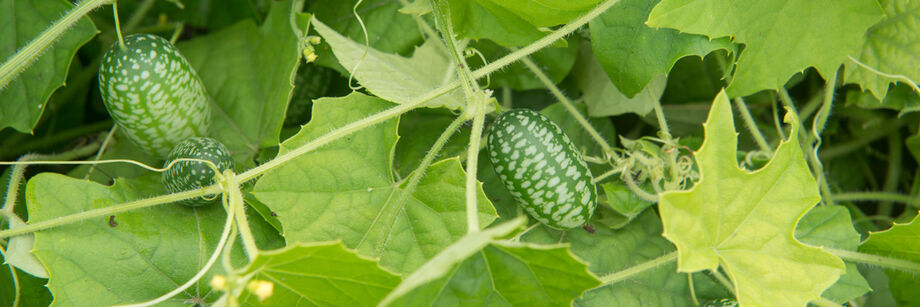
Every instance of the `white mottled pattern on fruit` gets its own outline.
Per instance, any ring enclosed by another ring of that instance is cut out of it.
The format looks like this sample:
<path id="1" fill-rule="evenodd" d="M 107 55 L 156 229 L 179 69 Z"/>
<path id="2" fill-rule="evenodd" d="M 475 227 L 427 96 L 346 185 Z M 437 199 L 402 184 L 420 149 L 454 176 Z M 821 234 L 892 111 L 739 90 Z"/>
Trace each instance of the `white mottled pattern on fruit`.
<path id="1" fill-rule="evenodd" d="M 491 126 L 488 142 L 490 159 L 500 178 L 516 201 L 524 207 L 527 212 L 537 220 L 554 228 L 569 229 L 583 225 L 591 216 L 596 206 L 596 189 L 589 169 L 575 147 L 558 126 L 545 117 L 533 111 L 521 109 L 506 112 Z"/>
<path id="2" fill-rule="evenodd" d="M 116 43 L 105 55 L 100 67 L 99 82 L 103 100 L 112 117 L 130 139 L 142 149 L 158 157 L 165 157 L 174 145 L 190 137 L 206 135 L 210 120 L 210 108 L 207 94 L 203 84 L 194 70 L 172 44 L 158 36 L 146 34 L 138 34 L 125 37 L 126 50 L 122 50 Z"/>

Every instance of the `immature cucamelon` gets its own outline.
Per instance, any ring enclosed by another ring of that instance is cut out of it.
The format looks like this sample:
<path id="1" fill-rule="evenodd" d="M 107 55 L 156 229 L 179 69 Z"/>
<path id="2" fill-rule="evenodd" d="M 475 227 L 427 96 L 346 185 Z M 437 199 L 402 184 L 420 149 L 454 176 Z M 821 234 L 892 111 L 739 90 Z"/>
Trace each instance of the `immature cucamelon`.
<path id="1" fill-rule="evenodd" d="M 524 109 L 515 109 L 502 113 L 489 129 L 487 148 L 492 165 L 501 180 L 514 198 L 532 217 L 551 227 L 559 229 L 570 229 L 578 227 L 586 223 L 592 215 L 596 205 L 596 187 L 593 182 L 593 178 L 584 160 L 573 144 L 558 125 L 539 113 Z"/>
<path id="2" fill-rule="evenodd" d="M 106 108 L 116 124 L 131 140 L 143 150 L 159 158 L 165 157 L 176 144 L 190 137 L 207 135 L 210 119 L 210 110 L 208 96 L 204 86 L 197 74 L 187 61 L 171 43 L 158 36 L 147 34 L 135 34 L 124 37 L 124 48 L 116 42 L 104 55 L 99 70 L 99 88 Z"/>
<path id="3" fill-rule="evenodd" d="M 234 165 L 229 150 L 217 140 L 205 137 L 192 137 L 178 144 L 171 150 L 163 166 L 168 168 L 162 175 L 162 181 L 168 193 L 180 192 L 212 185 L 215 174 L 212 168 L 206 162 L 180 161 L 170 166 L 172 162 L 180 158 L 199 159 L 213 162 L 221 172 L 228 169 L 232 169 Z M 215 201 L 204 198 L 195 198 L 186 200 L 182 203 L 189 206 L 201 206 Z"/>

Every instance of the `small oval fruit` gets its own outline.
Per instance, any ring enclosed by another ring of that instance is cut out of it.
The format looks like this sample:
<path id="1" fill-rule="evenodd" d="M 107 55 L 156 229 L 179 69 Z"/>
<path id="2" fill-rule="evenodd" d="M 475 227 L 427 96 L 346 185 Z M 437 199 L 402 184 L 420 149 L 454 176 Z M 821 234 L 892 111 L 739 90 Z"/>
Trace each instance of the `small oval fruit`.
<path id="1" fill-rule="evenodd" d="M 580 153 L 558 125 L 539 113 L 525 109 L 517 109 L 504 112 L 490 127 L 487 144 L 489 156 L 494 169 L 515 200 L 533 217 L 542 223 L 553 228 L 566 230 L 578 227 L 586 223 L 592 215 L 596 207 L 596 188 L 590 171 Z"/>
<path id="2" fill-rule="evenodd" d="M 213 162 L 221 172 L 234 167 L 230 152 L 225 146 L 216 140 L 205 137 L 192 137 L 176 145 L 169 154 L 164 165 L 166 167 L 177 159 L 183 158 L 207 160 Z M 161 179 L 168 193 L 175 193 L 204 187 L 214 184 L 214 171 L 205 162 L 181 161 L 176 163 L 162 174 Z M 212 203 L 215 199 L 207 199 L 202 197 L 182 201 L 185 206 L 202 206 Z"/>
<path id="3" fill-rule="evenodd" d="M 190 137 L 207 135 L 210 119 L 209 99 L 202 81 L 187 61 L 170 42 L 156 35 L 144 34 L 135 34 L 124 37 L 125 49 L 116 42 L 103 56 L 99 70 L 99 87 L 104 104 L 114 121 L 127 136 L 144 151 L 158 158 L 164 158 L 176 144 Z"/>

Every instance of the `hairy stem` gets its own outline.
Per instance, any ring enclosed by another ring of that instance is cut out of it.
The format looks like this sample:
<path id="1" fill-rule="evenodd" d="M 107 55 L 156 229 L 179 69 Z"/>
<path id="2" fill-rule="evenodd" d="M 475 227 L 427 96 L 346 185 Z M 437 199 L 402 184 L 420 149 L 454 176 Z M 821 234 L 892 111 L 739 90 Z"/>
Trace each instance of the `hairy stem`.
<path id="1" fill-rule="evenodd" d="M 741 97 L 737 97 L 733 101 L 741 114 L 744 121 L 747 127 L 751 134 L 762 151 L 766 152 L 768 155 L 772 156 L 773 149 L 769 145 L 764 136 L 757 126 L 757 125 L 744 101 Z"/>
<path id="2" fill-rule="evenodd" d="M 408 182 L 403 190 L 397 203 L 397 208 L 403 208 L 410 195 L 413 193 L 421 178 L 443 147 L 456 131 L 465 121 L 464 116 L 459 116 L 452 121 L 446 129 L 439 137 L 423 158 L 419 165 L 412 171 L 412 175 L 408 178 Z"/>
<path id="3" fill-rule="evenodd" d="M 823 165 L 817 154 L 818 148 L 816 146 L 820 146 L 820 134 L 817 130 L 814 125 L 812 130 L 818 142 L 815 146 L 813 146 L 804 130 L 804 125 L 800 120 L 798 130 L 800 140 L 805 140 L 801 144 L 813 173 L 819 186 L 820 193 L 825 204 L 830 205 L 834 205 L 834 201 L 832 195 L 830 187 L 824 175 Z M 793 103 L 786 89 L 781 87 L 779 91 L 781 99 L 790 112 L 795 112 L 798 117 L 798 112 Z M 836 72 L 833 79 L 836 80 Z M 819 122 L 816 116 L 816 123 Z M 833 95 L 829 96 L 832 100 Z M 830 90 L 833 91 L 833 86 Z"/>
<path id="4" fill-rule="evenodd" d="M 446 0 L 429 0 L 431 5 L 436 27 L 441 34 L 442 40 L 445 44 L 457 67 L 457 72 L 463 89 L 468 101 L 475 103 L 479 103 L 478 101 L 474 101 L 475 97 L 474 93 L 480 92 L 479 85 L 473 77 L 462 53 L 455 39 L 456 36 L 453 30 L 450 15 L 449 5 Z"/>
<path id="5" fill-rule="evenodd" d="M 866 253 L 823 247 L 822 249 L 844 260 L 857 263 L 878 266 L 885 268 L 915 273 L 920 273 L 920 263 L 907 260 L 888 257 Z"/>
<path id="6" fill-rule="evenodd" d="M 224 178 L 226 178 L 226 197 L 228 195 L 229 205 L 237 224 L 243 245 L 247 255 L 250 260 L 254 259 L 257 255 L 258 251 L 253 234 L 248 223 L 245 210 L 245 206 L 240 188 L 241 182 L 231 170 L 224 171 Z"/>
<path id="7" fill-rule="evenodd" d="M 675 251 L 669 253 L 642 263 L 608 275 L 601 277 L 602 282 L 601 286 L 605 286 L 629 279 L 637 275 L 665 265 L 677 259 L 677 252 Z"/>
<path id="8" fill-rule="evenodd" d="M 85 220 L 114 214 L 153 206 L 216 193 L 220 193 L 220 187 L 214 185 L 208 187 L 171 194 L 145 199 L 133 201 L 113 206 L 86 211 L 33 223 L 14 229 L 0 231 L 0 238 L 4 238 L 33 232 L 47 229 Z"/>
<path id="9" fill-rule="evenodd" d="M 550 91 L 556 98 L 566 109 L 571 115 L 597 143 L 605 154 L 611 154 L 617 161 L 619 158 L 607 142 L 587 119 L 575 107 L 571 100 L 565 96 L 552 80 L 528 57 L 525 57 L 520 60 Z M 516 48 L 512 48 L 514 51 Z"/>
<path id="10" fill-rule="evenodd" d="M 26 68 L 34 61 L 58 38 L 74 24 L 91 11 L 96 8 L 104 4 L 111 2 L 113 0 L 83 0 L 77 4 L 60 19 L 54 22 L 51 26 L 5 61 L 0 68 L 0 89 L 5 88 L 8 83 Z"/>
<path id="11" fill-rule="evenodd" d="M 484 93 L 479 93 L 479 96 L 475 102 L 473 117 L 473 124 L 470 139 L 470 149 L 476 151 L 471 151 L 467 156 L 465 193 L 468 234 L 480 231 L 478 216 L 477 203 L 477 193 L 478 181 L 476 176 L 478 168 L 478 149 L 480 145 L 484 122 L 485 112 L 485 107 L 488 102 L 489 97 Z"/>
<path id="12" fill-rule="evenodd" d="M 422 104 L 447 93 L 460 86 L 460 81 L 455 81 L 431 91 L 409 102 L 373 115 L 335 130 L 295 149 L 268 162 L 238 175 L 241 182 L 249 181 L 290 160 L 339 138 L 399 115 L 415 108 Z M 487 65 L 472 72 L 473 78 L 481 78 L 539 50 L 550 45 L 554 42 L 575 31 L 592 19 L 607 10 L 620 0 L 606 0 L 583 16 L 576 19 L 548 35 L 523 48 L 513 52 Z"/>
<path id="13" fill-rule="evenodd" d="M 16 161 L 22 164 L 13 165 L 11 172 L 3 206 L 0 210 L 0 216 L 7 218 L 11 218 L 15 215 L 14 210 L 18 196 L 19 187 L 24 177 L 24 173 L 29 161 L 40 160 L 70 160 L 91 154 L 99 147 L 99 142 L 94 142 L 78 148 L 55 155 L 28 154 L 21 157 Z"/>

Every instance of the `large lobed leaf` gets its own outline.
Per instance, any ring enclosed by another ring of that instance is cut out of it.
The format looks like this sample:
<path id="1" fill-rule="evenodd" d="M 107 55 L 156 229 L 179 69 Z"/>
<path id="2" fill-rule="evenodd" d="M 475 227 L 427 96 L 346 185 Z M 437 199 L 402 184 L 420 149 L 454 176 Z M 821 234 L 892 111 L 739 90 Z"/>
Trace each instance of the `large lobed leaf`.
<path id="1" fill-rule="evenodd" d="M 355 249 L 362 255 L 379 258 L 382 266 L 399 273 L 409 273 L 466 233 L 464 197 L 464 173 L 457 158 L 444 160 L 431 166 L 405 204 L 397 204 L 403 189 L 403 182 L 394 181 L 392 165 L 394 148 L 398 137 L 396 132 L 397 120 L 393 119 L 362 130 L 303 155 L 264 175 L 255 186 L 253 194 L 276 213 L 283 226 L 285 237 L 288 243 L 342 240 L 347 247 Z M 381 111 L 395 105 L 381 99 L 356 93 L 342 98 L 325 98 L 314 101 L 313 118 L 299 133 L 281 144 L 280 154 L 285 153 L 341 126 Z M 480 225 L 488 225 L 496 216 L 495 210 L 480 189 L 478 195 Z"/>
<path id="2" fill-rule="evenodd" d="M 290 5 L 279 4 L 273 6 L 265 22 L 259 27 L 251 20 L 247 19 L 215 33 L 179 43 L 178 47 L 197 71 L 213 99 L 210 135 L 228 147 L 238 164 L 244 166 L 252 164 L 251 159 L 260 148 L 277 145 L 292 88 L 292 76 L 299 57 L 296 38 L 289 22 Z"/>
<path id="3" fill-rule="evenodd" d="M 109 217 L 102 217 L 35 233 L 34 253 L 48 270 L 50 277 L 48 286 L 54 298 L 52 306 L 95 306 L 146 301 L 160 296 L 183 284 L 199 271 L 214 250 L 228 216 L 220 205 L 192 208 L 173 203 L 135 211 L 119 213 Z M 111 187 L 52 173 L 42 173 L 30 179 L 25 190 L 31 223 L 135 200 L 163 192 L 157 174 L 129 180 L 119 180 Z M 182 293 L 163 303 L 167 306 L 183 306 L 187 300 L 209 302 L 218 298 L 206 281 L 223 269 L 216 264 L 201 281 Z M 258 219 L 250 219 L 260 248 L 278 248 L 281 242 L 268 225 Z M 234 265 L 245 266 L 246 260 L 241 248 L 237 244 L 233 250 Z"/>
<path id="4" fill-rule="evenodd" d="M 703 56 L 717 49 L 733 50 L 732 42 L 725 38 L 711 40 L 704 36 L 685 33 L 672 29 L 657 29 L 649 27 L 644 23 L 659 0 L 622 0 L 589 23 L 593 52 L 609 78 L 620 92 L 631 99 L 641 92 L 658 76 L 667 74 L 680 58 L 693 55 Z M 663 89 L 663 83 L 657 86 Z"/>
<path id="5" fill-rule="evenodd" d="M 595 117 L 613 116 L 628 113 L 634 113 L 638 115 L 645 115 L 651 112 L 663 94 L 667 79 L 665 75 L 660 75 L 648 81 L 642 91 L 630 98 L 620 91 L 605 72 L 604 67 L 600 64 L 590 47 L 586 44 L 579 49 L 578 59 L 573 70 L 573 75 L 576 85 L 581 91 L 590 116 Z"/>
<path id="6" fill-rule="evenodd" d="M 855 54 L 859 48 L 864 32 L 879 20 L 881 13 L 877 0 L 774 0 L 752 1 L 714 0 L 662 0 L 649 14 L 648 25 L 655 27 L 669 27 L 683 32 L 706 35 L 712 38 L 731 37 L 734 43 L 746 45 L 735 65 L 734 77 L 726 91 L 733 97 L 749 95 L 764 89 L 776 89 L 783 86 L 792 75 L 814 66 L 824 77 L 833 74 L 850 54 Z"/>
<path id="7" fill-rule="evenodd" d="M 312 24 L 330 46 L 341 64 L 365 87 L 376 96 L 398 103 L 407 103 L 429 92 L 457 79 L 455 71 L 451 68 L 453 64 L 442 46 L 435 40 L 430 40 L 416 49 L 412 57 L 407 58 L 366 47 L 341 35 L 317 19 L 313 19 Z M 456 89 L 425 104 L 430 107 L 446 107 L 452 109 L 458 109 L 466 105 L 460 89 Z"/>
<path id="8" fill-rule="evenodd" d="M 563 24 L 580 16 L 592 9 L 600 0 L 555 1 L 533 0 L 459 0 L 450 2 L 450 19 L 456 33 L 462 37 L 476 39 L 486 38 L 505 46 L 522 46 L 541 38 L 546 34 L 539 28 L 549 27 Z"/>
<path id="9" fill-rule="evenodd" d="M 916 34 L 920 29 L 920 2 L 907 0 L 890 0 L 884 8 L 884 18 L 866 31 L 864 43 L 858 51 L 854 51 L 851 55 L 864 64 L 884 73 L 906 76 L 916 82 L 920 82 L 920 46 L 917 42 Z M 904 80 L 897 80 L 882 76 L 848 60 L 846 64 L 846 82 L 857 83 L 865 90 L 869 91 L 879 100 L 885 98 L 889 89 L 889 83 Z"/>
<path id="10" fill-rule="evenodd" d="M 920 263 L 920 214 L 909 223 L 905 224 L 896 224 L 888 230 L 870 233 L 869 239 L 859 247 L 859 252 L 881 255 L 911 261 L 915 263 Z M 920 302 L 916 291 L 920 286 L 920 282 L 916 277 L 916 273 L 893 271 L 888 270 L 889 287 L 899 306 L 917 306 Z"/>
<path id="11" fill-rule="evenodd" d="M 98 32 L 90 19 L 86 16 L 74 24 L 69 30 L 65 32 L 42 54 L 26 69 L 8 84 L 4 88 L 0 88 L 0 130 L 6 127 L 11 127 L 21 132 L 31 133 L 45 109 L 46 103 L 54 91 L 63 85 L 73 57 L 79 48 L 93 37 Z M 21 48 L 25 46 L 73 6 L 69 1 L 59 0 L 1 0 L 0 5 L 0 63 L 5 62 Z"/>
<path id="12" fill-rule="evenodd" d="M 347 249 L 339 242 L 322 242 L 310 244 L 292 244 L 277 250 L 260 252 L 244 271 L 244 275 L 251 275 L 253 280 L 269 281 L 274 285 L 271 296 L 261 301 L 252 292 L 244 291 L 239 299 L 244 305 L 259 306 L 374 306 L 400 282 L 399 277 L 380 268 L 375 261 L 358 256 L 355 252 Z"/>
<path id="13" fill-rule="evenodd" d="M 853 222 L 847 209 L 841 206 L 820 206 L 814 208 L 800 220 L 795 231 L 795 237 L 804 243 L 816 246 L 823 246 L 852 251 L 856 251 L 859 245 L 860 236 L 853 226 Z M 839 303 L 843 303 L 854 299 L 872 290 L 865 279 L 860 273 L 855 263 L 846 263 L 846 271 L 832 287 L 826 290 L 822 296 L 833 300 Z"/>
<path id="14" fill-rule="evenodd" d="M 705 137 L 703 145 L 694 155 L 702 177 L 691 190 L 661 193 L 659 207 L 664 229 L 663 235 L 678 247 L 678 271 L 685 272 L 715 270 L 722 266 L 732 279 L 740 303 L 761 306 L 804 306 L 810 301 L 816 299 L 840 277 L 845 267 L 840 259 L 818 248 L 805 245 L 793 236 L 795 226 L 805 213 L 820 200 L 817 184 L 805 161 L 797 138 L 793 137 L 780 144 L 770 162 L 760 170 L 748 172 L 739 167 L 737 161 L 737 137 L 726 92 L 722 92 L 716 98 L 704 127 Z M 791 136 L 797 135 L 798 119 L 791 115 L 786 115 L 792 126 Z"/>

